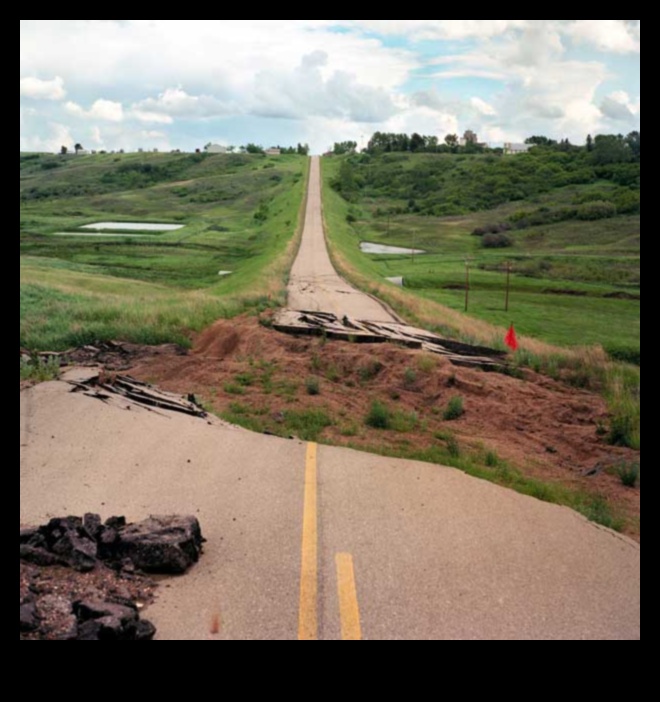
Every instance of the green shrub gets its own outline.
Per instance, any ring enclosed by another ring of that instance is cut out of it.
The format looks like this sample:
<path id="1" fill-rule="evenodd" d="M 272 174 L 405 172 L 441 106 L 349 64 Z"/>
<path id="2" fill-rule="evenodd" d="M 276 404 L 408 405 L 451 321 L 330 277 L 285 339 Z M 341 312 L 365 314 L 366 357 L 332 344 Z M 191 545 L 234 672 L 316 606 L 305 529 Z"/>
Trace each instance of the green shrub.
<path id="1" fill-rule="evenodd" d="M 640 439 L 639 438 L 639 428 L 636 418 L 630 413 L 622 410 L 617 412 L 612 416 L 608 441 L 610 445 L 636 449 L 639 448 Z"/>
<path id="2" fill-rule="evenodd" d="M 20 380 L 27 380 L 39 382 L 43 382 L 58 379 L 60 371 L 60 363 L 57 358 L 53 357 L 46 359 L 41 358 L 31 359 L 20 358 Z"/>
<path id="3" fill-rule="evenodd" d="M 285 417 L 285 423 L 289 432 L 296 434 L 302 441 L 317 441 L 320 435 L 327 427 L 332 426 L 333 422 L 329 415 L 324 410 L 304 410 L 302 411 L 287 411 L 284 413 Z"/>
<path id="4" fill-rule="evenodd" d="M 451 399 L 443 415 L 445 421 L 454 421 L 460 419 L 465 413 L 464 401 L 462 397 L 456 396 Z"/>
<path id="5" fill-rule="evenodd" d="M 608 345 L 605 349 L 609 356 L 614 360 L 632 364 L 634 365 L 641 366 L 641 347 Z"/>
<path id="6" fill-rule="evenodd" d="M 617 206 L 610 202 L 600 201 L 594 201 L 596 202 L 587 203 L 578 207 L 577 214 L 577 219 L 585 221 L 594 221 L 613 217 L 617 215 Z"/>
<path id="7" fill-rule="evenodd" d="M 313 396 L 317 396 L 321 394 L 320 382 L 318 378 L 314 377 L 309 377 L 306 382 L 306 390 L 308 395 Z"/>
<path id="8" fill-rule="evenodd" d="M 366 418 L 365 422 L 368 427 L 380 430 L 387 430 L 391 429 L 393 419 L 391 410 L 384 404 L 378 401 L 374 401 Z"/>
<path id="9" fill-rule="evenodd" d="M 447 449 L 449 453 L 452 458 L 459 458 L 461 455 L 461 450 L 460 445 L 458 441 L 455 436 L 451 436 L 451 438 L 447 442 Z"/>
<path id="10" fill-rule="evenodd" d="M 226 383 L 224 386 L 224 390 L 226 394 L 237 396 L 241 396 L 247 394 L 244 386 L 234 383 Z"/>
<path id="11" fill-rule="evenodd" d="M 360 379 L 363 383 L 369 382 L 375 379 L 380 373 L 384 368 L 383 364 L 377 361 L 372 361 L 365 366 L 361 367 L 358 371 Z"/>
<path id="12" fill-rule="evenodd" d="M 415 371 L 411 368 L 407 368 L 404 374 L 404 388 L 410 389 L 414 387 L 417 381 L 417 375 Z"/>
<path id="13" fill-rule="evenodd" d="M 486 455 L 485 461 L 485 465 L 490 468 L 498 468 L 500 465 L 500 460 L 498 455 L 493 451 L 489 451 Z"/>
<path id="14" fill-rule="evenodd" d="M 639 463 L 621 463 L 616 469 L 616 473 L 625 487 L 634 488 L 636 487 L 640 478 L 641 471 L 641 467 Z"/>
<path id="15" fill-rule="evenodd" d="M 482 239 L 482 247 L 488 249 L 500 249 L 512 247 L 514 242 L 508 235 L 501 233 L 497 234 L 486 234 Z"/>
<path id="16" fill-rule="evenodd" d="M 249 373 L 240 373 L 235 378 L 237 384 L 243 387 L 249 387 L 253 385 L 255 380 L 254 376 Z"/>

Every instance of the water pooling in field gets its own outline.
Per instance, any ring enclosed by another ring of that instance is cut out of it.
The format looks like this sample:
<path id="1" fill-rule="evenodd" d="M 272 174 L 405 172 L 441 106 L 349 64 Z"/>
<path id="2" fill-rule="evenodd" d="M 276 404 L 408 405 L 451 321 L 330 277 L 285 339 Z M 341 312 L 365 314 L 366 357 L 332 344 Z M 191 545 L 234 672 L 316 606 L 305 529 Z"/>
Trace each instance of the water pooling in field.
<path id="1" fill-rule="evenodd" d="M 158 232 L 176 231 L 183 228 L 186 225 L 173 224 L 139 223 L 131 222 L 101 222 L 82 226 L 81 229 L 98 231 L 109 230 L 145 231 Z"/>
<path id="2" fill-rule="evenodd" d="M 111 238 L 115 239 L 122 238 L 133 238 L 154 239 L 153 235 L 145 234 L 117 233 L 89 232 L 58 232 L 52 234 L 52 236 L 67 237 L 103 238 Z"/>
<path id="3" fill-rule="evenodd" d="M 417 249 L 405 248 L 365 242 L 361 242 L 360 248 L 363 253 L 370 254 L 399 255 L 421 255 L 426 254 L 426 251 Z"/>

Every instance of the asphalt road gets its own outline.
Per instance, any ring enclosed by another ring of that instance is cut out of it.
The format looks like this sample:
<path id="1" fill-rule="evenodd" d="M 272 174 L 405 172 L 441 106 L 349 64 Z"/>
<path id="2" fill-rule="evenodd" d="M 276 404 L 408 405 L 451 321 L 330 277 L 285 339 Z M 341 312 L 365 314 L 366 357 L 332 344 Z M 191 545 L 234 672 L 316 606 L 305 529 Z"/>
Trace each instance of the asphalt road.
<path id="1" fill-rule="evenodd" d="M 193 514 L 199 518 L 208 541 L 202 562 L 183 578 L 164 580 L 156 603 L 145 613 L 158 627 L 158 640 L 635 640 L 640 638 L 640 547 L 633 541 L 590 523 L 569 509 L 543 503 L 441 466 L 384 458 L 367 454 L 253 434 L 219 422 L 149 410 L 116 399 L 107 403 L 71 392 L 64 382 L 46 383 L 20 393 L 20 524 L 39 524 L 54 516 L 91 512 L 139 520 L 150 514 Z M 322 235 L 317 160 L 313 160 L 306 232 L 292 280 L 291 306 L 384 321 L 391 319 L 382 306 L 343 283 L 332 270 Z"/>
<path id="2" fill-rule="evenodd" d="M 311 162 L 311 166 L 305 223 L 300 251 L 292 269 L 288 291 L 288 304 L 291 309 L 332 313 L 341 318 L 345 315 L 360 320 L 386 322 L 398 321 L 393 313 L 377 300 L 366 294 L 357 290 L 339 276 L 333 267 L 328 251 L 324 231 L 321 190 L 320 162 L 318 157 L 314 157 Z"/>
<path id="3" fill-rule="evenodd" d="M 544 640 L 632 640 L 640 638 L 640 548 L 634 542 L 592 524 L 568 509 L 546 504 L 465 475 L 453 469 L 258 435 L 221 423 L 129 406 L 125 400 L 108 403 L 70 392 L 70 386 L 56 381 L 20 393 L 20 524 L 39 524 L 51 517 L 91 511 L 139 520 L 150 514 L 194 514 L 200 519 L 208 542 L 203 560 L 187 576 L 163 581 L 157 603 L 146 612 L 158 627 L 158 640 Z"/>

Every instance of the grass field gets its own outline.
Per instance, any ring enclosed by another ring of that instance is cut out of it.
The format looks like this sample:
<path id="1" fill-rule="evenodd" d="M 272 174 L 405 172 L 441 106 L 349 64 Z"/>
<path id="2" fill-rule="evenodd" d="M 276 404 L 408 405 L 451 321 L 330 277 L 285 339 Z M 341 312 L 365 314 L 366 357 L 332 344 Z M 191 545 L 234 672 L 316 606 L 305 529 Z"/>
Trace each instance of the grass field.
<path id="1" fill-rule="evenodd" d="M 600 345 L 630 359 L 640 356 L 640 216 L 628 214 L 595 221 L 563 221 L 506 232 L 514 245 L 505 249 L 482 249 L 482 238 L 470 235 L 477 228 L 508 221 L 519 212 L 566 207 L 595 193 L 598 197 L 617 188 L 607 183 L 566 186 L 538 195 L 531 199 L 504 204 L 494 209 L 450 217 L 423 216 L 411 213 L 383 214 L 398 209 L 401 201 L 370 195 L 368 188 L 350 204 L 329 186 L 337 179 L 343 162 L 339 159 L 324 159 L 326 217 L 331 224 L 331 237 L 341 254 L 355 270 L 375 282 L 391 277 L 404 277 L 406 291 L 456 311 L 465 311 L 466 261 L 470 262 L 470 315 L 503 328 L 513 321 L 521 334 L 562 346 Z M 364 241 L 426 250 L 426 256 L 364 255 L 359 250 L 359 243 Z M 509 313 L 505 311 L 506 268 L 510 262 L 513 270 Z M 446 323 L 441 317 L 436 322 L 441 326 Z"/>
<path id="2" fill-rule="evenodd" d="M 21 157 L 20 294 L 20 345 L 33 350 L 54 350 L 114 338 L 146 343 L 175 341 L 186 343 L 191 331 L 200 330 L 218 318 L 281 303 L 299 229 L 308 160 L 294 155 L 275 158 L 242 155 L 160 154 L 104 155 L 59 157 L 24 153 Z M 155 222 L 185 225 L 178 231 L 126 239 L 107 233 L 95 237 L 58 236 L 98 221 Z M 231 271 L 231 275 L 219 276 L 219 271 Z"/>
<path id="3" fill-rule="evenodd" d="M 573 200 L 593 186 L 569 186 L 536 196 L 533 202 L 506 203 L 492 210 L 447 217 L 420 216 L 411 213 L 382 216 L 384 209 L 397 203 L 353 194 L 350 202 L 332 187 L 342 168 L 342 159 L 323 159 L 324 213 L 333 261 L 342 274 L 360 288 L 384 300 L 409 321 L 457 339 L 502 347 L 506 330 L 513 321 L 521 337 L 521 349 L 515 357 L 517 363 L 578 386 L 600 391 L 607 397 L 612 413 L 611 442 L 639 449 L 641 442 L 640 360 L 640 299 L 640 255 L 639 216 L 626 215 L 593 222 L 574 221 L 508 232 L 514 245 L 506 250 L 487 251 L 480 247 L 480 238 L 471 235 L 474 229 L 506 218 L 522 208 Z M 428 251 L 422 256 L 363 255 L 358 245 L 364 240 Z M 511 261 L 513 269 L 510 312 L 505 313 L 505 264 Z M 470 259 L 471 285 L 469 314 L 465 314 L 466 259 Z M 403 275 L 407 287 L 399 288 L 385 279 Z"/>

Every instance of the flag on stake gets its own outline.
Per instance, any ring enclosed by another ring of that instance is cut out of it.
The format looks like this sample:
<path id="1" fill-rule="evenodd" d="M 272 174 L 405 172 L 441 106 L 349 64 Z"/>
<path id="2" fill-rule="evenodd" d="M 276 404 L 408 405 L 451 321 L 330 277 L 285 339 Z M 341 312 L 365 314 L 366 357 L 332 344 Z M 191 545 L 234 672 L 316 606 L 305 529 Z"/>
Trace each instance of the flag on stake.
<path id="1" fill-rule="evenodd" d="M 516 351 L 518 350 L 519 346 L 515 329 L 514 325 L 512 324 L 505 338 L 505 343 L 511 350 Z"/>

